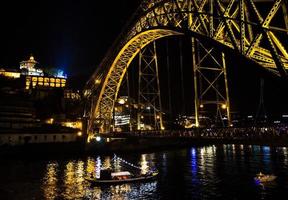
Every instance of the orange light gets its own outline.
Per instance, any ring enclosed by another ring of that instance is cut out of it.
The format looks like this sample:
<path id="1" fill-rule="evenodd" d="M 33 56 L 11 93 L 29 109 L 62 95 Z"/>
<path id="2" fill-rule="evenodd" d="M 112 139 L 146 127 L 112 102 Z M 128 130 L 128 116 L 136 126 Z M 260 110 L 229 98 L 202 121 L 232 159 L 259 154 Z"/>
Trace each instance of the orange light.
<path id="1" fill-rule="evenodd" d="M 82 132 L 80 130 L 77 134 L 79 137 L 82 136 Z"/>

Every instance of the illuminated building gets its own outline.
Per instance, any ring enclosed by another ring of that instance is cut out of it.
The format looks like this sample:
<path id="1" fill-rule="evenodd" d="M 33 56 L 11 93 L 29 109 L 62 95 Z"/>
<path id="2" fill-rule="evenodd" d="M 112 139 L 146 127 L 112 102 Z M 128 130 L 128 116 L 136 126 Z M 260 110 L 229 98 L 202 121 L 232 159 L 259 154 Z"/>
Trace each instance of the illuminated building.
<path id="1" fill-rule="evenodd" d="M 132 122 L 131 121 L 131 99 L 130 99 L 126 96 L 121 96 L 123 97 L 119 97 L 115 106 L 114 117 L 114 122 L 115 130 L 118 131 L 129 130 L 130 127 Z"/>
<path id="2" fill-rule="evenodd" d="M 30 60 L 25 61 L 21 61 L 20 64 L 20 70 L 23 72 L 21 73 L 25 75 L 40 76 L 44 76 L 43 70 L 39 68 L 36 68 L 35 65 L 39 63 L 36 61 L 35 60 L 33 56 L 31 55 L 29 59 Z"/>
<path id="3" fill-rule="evenodd" d="M 21 131 L 15 131 L 11 133 L 7 132 L 3 133 L 0 134 L 0 146 L 3 145 L 12 145 L 12 146 L 28 144 L 33 144 L 54 143 L 68 143 L 75 142 L 80 138 L 83 136 L 78 134 L 70 131 L 64 132 L 49 132 L 45 133 L 39 132 L 40 133 L 34 132 L 30 132 L 24 133 Z"/>
<path id="4" fill-rule="evenodd" d="M 25 87 L 26 89 L 30 89 L 38 87 L 42 87 L 59 88 L 64 88 L 66 85 L 66 79 L 64 78 L 47 77 L 43 76 L 26 76 L 26 82 L 25 80 L 26 85 Z"/>
<path id="5" fill-rule="evenodd" d="M 81 95 L 79 90 L 75 91 L 70 89 L 68 89 L 64 91 L 64 97 L 65 99 L 76 100 L 81 100 Z"/>
<path id="6" fill-rule="evenodd" d="M 42 69 L 38 68 L 34 66 L 39 63 L 35 60 L 33 56 L 30 56 L 29 60 L 20 62 L 20 70 L 22 71 L 22 75 L 26 75 L 25 82 L 25 88 L 28 89 L 32 89 L 38 87 L 47 88 L 63 88 L 66 86 L 66 82 L 67 76 L 65 76 L 61 70 L 57 70 L 57 72 L 53 74 L 45 75 Z"/>
<path id="7" fill-rule="evenodd" d="M 82 130 L 82 121 L 80 120 L 76 120 L 78 121 L 69 121 L 61 122 L 61 125 L 67 127 L 71 128 L 76 129 Z"/>
<path id="8" fill-rule="evenodd" d="M 13 69 L 9 70 L 6 70 L 2 68 L 0 70 L 0 76 L 5 76 L 3 77 L 15 79 L 20 78 L 21 74 L 21 73 L 16 70 L 11 70 Z"/>
<path id="9" fill-rule="evenodd" d="M 40 68 L 35 66 L 40 63 L 35 60 L 33 56 L 30 56 L 29 60 L 23 61 L 20 62 L 20 70 L 10 69 L 5 69 L 1 68 L 0 71 L 0 76 L 2 76 L 6 78 L 15 79 L 19 79 L 23 77 L 25 81 L 25 88 L 26 90 L 30 89 L 39 88 L 64 88 L 66 85 L 67 75 L 65 75 L 63 71 L 58 69 L 54 69 L 54 71 L 50 70 L 52 72 L 44 73 L 44 71 Z"/>

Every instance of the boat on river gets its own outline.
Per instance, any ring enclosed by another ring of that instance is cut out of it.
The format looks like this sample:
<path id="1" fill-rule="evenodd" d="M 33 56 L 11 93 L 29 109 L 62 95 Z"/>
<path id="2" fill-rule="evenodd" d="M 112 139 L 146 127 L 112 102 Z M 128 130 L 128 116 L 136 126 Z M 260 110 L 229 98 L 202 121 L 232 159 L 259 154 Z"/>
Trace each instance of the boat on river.
<path id="1" fill-rule="evenodd" d="M 84 178 L 89 182 L 93 184 L 103 185 L 108 184 L 119 184 L 135 182 L 142 182 L 146 181 L 155 180 L 159 173 L 157 169 L 148 169 L 146 173 L 145 174 L 137 173 L 133 173 L 130 171 L 113 171 L 112 168 L 108 168 L 104 169 L 100 169 L 100 176 L 96 178 L 92 175 L 89 177 Z M 124 164 L 129 165 L 129 167 L 132 167 L 137 170 L 142 169 L 116 156 L 115 155 L 113 159 L 116 159 Z"/>
<path id="2" fill-rule="evenodd" d="M 87 181 L 93 184 L 103 184 L 101 185 L 110 184 L 119 184 L 135 182 L 141 182 L 153 180 L 157 177 L 158 173 L 158 171 L 154 171 L 146 174 L 140 175 L 134 175 L 127 171 L 123 171 L 119 172 L 112 172 L 110 176 L 104 176 L 104 179 L 100 174 L 100 178 L 88 177 L 85 178 Z"/>
<path id="3" fill-rule="evenodd" d="M 268 175 L 270 174 L 264 174 L 260 172 L 260 173 L 257 174 L 255 178 L 254 176 L 255 181 L 257 181 L 261 183 L 265 183 L 274 181 L 274 180 L 278 177 L 272 174 Z"/>

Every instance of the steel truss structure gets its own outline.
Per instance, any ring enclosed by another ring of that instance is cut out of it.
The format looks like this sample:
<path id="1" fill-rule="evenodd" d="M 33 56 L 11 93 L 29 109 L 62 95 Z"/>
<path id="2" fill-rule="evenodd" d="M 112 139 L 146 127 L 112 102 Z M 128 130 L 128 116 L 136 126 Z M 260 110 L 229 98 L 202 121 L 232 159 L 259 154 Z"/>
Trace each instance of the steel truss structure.
<path id="1" fill-rule="evenodd" d="M 288 24 L 287 13 L 287 2 L 284 0 L 144 0 L 133 17 L 132 23 L 127 26 L 127 31 L 122 33 L 98 68 L 100 68 L 102 80 L 98 87 L 95 86 L 95 77 L 101 76 L 95 73 L 87 83 L 87 97 L 96 96 L 97 102 L 92 108 L 89 114 L 90 118 L 88 125 L 89 133 L 93 133 L 92 128 L 95 121 L 101 121 L 100 132 L 104 133 L 109 132 L 114 104 L 122 81 L 126 71 L 134 57 L 138 54 L 140 50 L 150 43 L 160 38 L 173 35 L 190 34 L 197 38 L 208 40 L 227 49 L 230 49 L 276 74 L 282 76 L 286 76 L 286 71 L 288 67 L 288 54 L 284 42 L 287 41 Z"/>
<path id="2" fill-rule="evenodd" d="M 139 54 L 139 80 L 138 84 L 139 88 L 138 93 L 138 99 L 137 128 L 139 130 L 145 130 L 145 125 L 149 125 L 151 130 L 162 130 L 164 129 L 162 117 L 162 113 L 161 94 L 160 89 L 159 74 L 157 57 L 156 42 L 154 41 L 152 46 L 148 46 L 141 50 Z"/>
<path id="3" fill-rule="evenodd" d="M 205 106 L 211 104 L 216 106 L 215 113 L 216 118 L 220 118 L 221 122 L 223 118 L 221 110 L 225 110 L 227 119 L 227 126 L 231 126 L 230 105 L 229 92 L 226 66 L 225 53 L 217 51 L 214 47 L 207 47 L 197 39 L 192 38 L 192 53 L 193 61 L 194 83 L 194 88 L 195 122 L 195 126 L 198 127 L 200 126 L 200 119 L 199 111 L 205 108 Z"/>

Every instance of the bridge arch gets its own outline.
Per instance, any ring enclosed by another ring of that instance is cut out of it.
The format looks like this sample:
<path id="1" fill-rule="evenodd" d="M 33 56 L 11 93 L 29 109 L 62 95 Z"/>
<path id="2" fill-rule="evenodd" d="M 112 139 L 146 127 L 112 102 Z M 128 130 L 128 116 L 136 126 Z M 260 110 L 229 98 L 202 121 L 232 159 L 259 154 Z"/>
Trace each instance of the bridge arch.
<path id="1" fill-rule="evenodd" d="M 116 44 L 114 52 L 110 52 L 106 59 L 99 67 L 105 69 L 102 75 L 102 81 L 100 89 L 96 95 L 96 102 L 91 108 L 90 118 L 88 128 L 90 132 L 95 121 L 96 120 L 100 121 L 100 131 L 105 132 L 109 131 L 114 106 L 122 80 L 130 64 L 139 51 L 151 42 L 164 37 L 175 35 L 183 35 L 186 31 L 197 37 L 197 35 L 212 40 L 233 50 L 240 53 L 248 59 L 271 71 L 280 75 L 285 76 L 288 68 L 288 54 L 280 40 L 287 31 L 288 22 L 287 16 L 283 15 L 286 24 L 281 28 L 272 26 L 271 22 L 276 13 L 280 12 L 281 5 L 285 7 L 283 0 L 269 1 L 264 1 L 270 3 L 271 8 L 265 17 L 262 16 L 257 8 L 257 4 L 265 0 L 238 0 L 227 0 L 223 1 L 217 0 L 156 0 L 152 1 L 144 1 L 136 13 L 135 22 L 123 36 L 122 40 Z M 97 74 L 94 74 L 88 83 L 89 87 L 93 88 Z M 252 22 L 251 17 L 253 13 L 256 17 L 256 23 Z M 277 36 L 282 33 L 281 37 Z"/>

